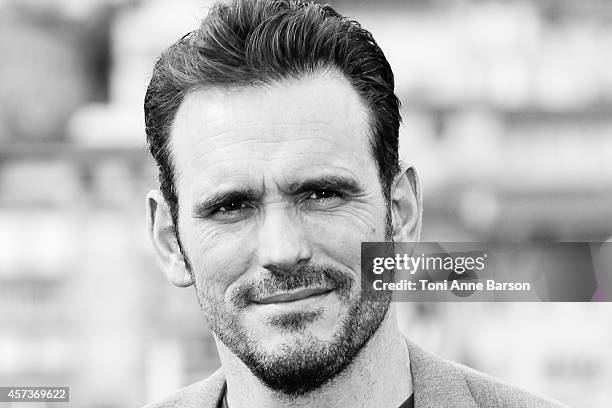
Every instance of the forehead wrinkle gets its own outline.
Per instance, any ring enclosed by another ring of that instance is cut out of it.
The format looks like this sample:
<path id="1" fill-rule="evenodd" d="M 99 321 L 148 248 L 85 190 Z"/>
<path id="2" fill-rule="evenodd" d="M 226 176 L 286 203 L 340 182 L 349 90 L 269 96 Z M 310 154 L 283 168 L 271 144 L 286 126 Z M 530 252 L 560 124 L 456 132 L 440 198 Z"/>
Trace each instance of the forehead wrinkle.
<path id="1" fill-rule="evenodd" d="M 219 131 L 215 131 L 214 128 L 210 131 L 211 135 L 204 140 L 196 143 L 201 143 L 205 142 L 209 143 L 214 142 L 218 139 L 226 137 L 240 136 L 242 130 L 248 130 L 248 133 L 252 133 L 255 127 L 266 128 L 273 130 L 285 128 L 299 128 L 301 131 L 310 129 L 317 133 L 328 131 L 334 128 L 334 126 L 328 126 L 333 123 L 332 121 L 322 122 L 293 122 L 289 123 L 273 122 L 263 123 L 259 121 L 255 121 L 239 123 L 231 123 L 226 119 L 218 119 L 221 128 L 222 128 L 228 125 L 232 126 L 232 129 L 223 129 Z M 268 132 L 263 134 L 263 136 L 269 134 L 271 139 L 273 132 Z M 205 125 L 215 125 L 211 122 L 206 122 Z"/>
<path id="2" fill-rule="evenodd" d="M 276 119 L 272 121 L 267 122 L 266 124 L 271 126 L 278 127 L 299 126 L 301 127 L 308 126 L 326 126 L 335 122 L 332 120 L 316 120 L 313 118 L 306 121 L 291 120 L 282 120 Z M 228 123 L 227 117 L 220 117 L 206 120 L 206 124 L 215 126 L 216 125 L 224 125 Z M 258 119 L 252 119 L 254 120 L 244 121 L 241 123 L 232 124 L 239 127 L 248 128 L 261 123 Z"/>
<path id="3" fill-rule="evenodd" d="M 309 154 L 330 155 L 341 155 L 343 151 L 350 149 L 342 138 L 331 138 L 326 135 L 341 131 L 341 129 L 322 127 L 318 125 L 311 125 L 313 132 L 300 133 L 288 136 L 287 133 L 279 133 L 277 128 L 273 126 L 264 126 L 255 135 L 253 129 L 249 129 L 250 135 L 240 133 L 240 129 L 233 129 L 221 132 L 220 134 L 195 141 L 195 148 L 190 150 L 195 154 L 194 159 L 199 160 L 205 160 L 209 156 L 229 149 L 233 151 L 238 148 L 244 147 L 250 158 L 253 150 L 249 149 L 249 145 L 269 145 L 266 150 L 268 159 L 276 150 L 283 149 L 282 155 L 301 155 L 300 143 L 324 147 L 320 152 L 309 152 Z M 354 135 L 355 138 L 363 140 L 364 146 L 363 152 L 370 155 L 369 138 L 362 131 Z M 298 131 L 303 132 L 304 125 Z M 216 138 L 219 143 L 214 143 Z M 240 160 L 240 156 L 234 158 Z"/>
<path id="4" fill-rule="evenodd" d="M 280 123 L 268 122 L 264 123 L 255 121 L 248 124 L 230 123 L 226 118 L 220 130 L 213 129 L 208 131 L 210 135 L 204 139 L 196 142 L 196 145 L 205 144 L 213 144 L 220 139 L 222 143 L 229 139 L 243 137 L 250 137 L 249 139 L 233 142 L 231 140 L 226 142 L 233 143 L 245 143 L 252 142 L 256 143 L 267 142 L 289 142 L 294 143 L 295 141 L 287 138 L 287 133 L 282 130 L 290 129 L 299 131 L 291 139 L 307 138 L 323 140 L 328 143 L 338 143 L 334 140 L 318 135 L 331 133 L 339 131 L 339 126 L 335 126 L 331 121 L 327 123 L 317 122 L 308 122 Z M 222 129 L 227 126 L 231 126 L 231 129 Z"/>
<path id="5" fill-rule="evenodd" d="M 346 147 L 341 143 L 335 139 L 331 140 L 324 137 L 320 137 L 304 136 L 300 141 L 292 140 L 273 139 L 263 140 L 255 138 L 233 142 L 219 146 L 210 146 L 207 140 L 203 140 L 196 142 L 194 151 L 194 158 L 197 160 L 203 160 L 207 157 L 228 149 L 234 150 L 240 147 L 245 147 L 245 153 L 249 153 L 249 158 L 252 158 L 252 152 L 248 149 L 250 145 L 269 145 L 266 151 L 267 158 L 272 159 L 272 155 L 276 153 L 282 153 L 283 156 L 299 156 L 304 154 L 303 151 L 297 148 L 298 143 L 318 143 L 322 146 L 325 144 L 334 146 L 334 149 L 327 149 L 316 152 L 308 152 L 309 155 L 322 155 L 341 156 Z M 365 145 L 364 152 L 369 154 L 369 146 Z M 238 160 L 243 159 L 235 156 L 231 159 Z M 289 149 L 283 149 L 284 145 L 289 145 Z M 282 151 L 278 152 L 281 148 Z"/>
<path id="6" fill-rule="evenodd" d="M 292 175 L 301 176 L 313 174 L 331 174 L 338 171 L 347 172 L 356 177 L 358 177 L 350 170 L 348 162 L 339 160 L 334 163 L 328 161 L 320 163 L 299 163 L 294 161 L 292 157 L 283 157 L 272 160 L 264 158 L 260 159 L 251 159 L 233 160 L 229 163 L 222 160 L 208 165 L 209 175 L 212 178 L 223 179 L 246 176 L 261 176 L 269 174 L 273 175 L 277 173 L 281 175 Z M 255 169 L 248 164 L 257 163 L 269 164 L 271 162 L 282 162 L 289 161 L 296 166 L 290 166 L 280 169 L 276 166 L 277 172 L 273 172 L 269 166 L 262 166 Z M 246 165 L 236 165 L 236 162 L 241 163 L 246 163 Z"/>
<path id="7" fill-rule="evenodd" d="M 322 152 L 316 153 L 310 152 L 306 153 L 300 152 L 295 152 L 275 157 L 271 157 L 263 151 L 258 153 L 264 157 L 252 157 L 254 156 L 226 159 L 228 158 L 214 158 L 200 161 L 201 165 L 197 167 L 205 168 L 211 178 L 216 180 L 223 179 L 230 177 L 236 177 L 256 175 L 263 175 L 275 170 L 279 173 L 284 174 L 301 174 L 310 173 L 310 169 L 320 169 L 324 171 L 332 171 L 337 170 L 350 172 L 349 168 L 351 163 L 357 162 L 366 165 L 371 162 L 371 156 L 365 152 L 363 156 L 349 155 L 351 156 L 341 157 L 334 153 Z M 298 159 L 304 158 L 306 155 L 313 160 L 306 163 L 301 163 Z M 331 157 L 331 161 L 325 159 Z"/>

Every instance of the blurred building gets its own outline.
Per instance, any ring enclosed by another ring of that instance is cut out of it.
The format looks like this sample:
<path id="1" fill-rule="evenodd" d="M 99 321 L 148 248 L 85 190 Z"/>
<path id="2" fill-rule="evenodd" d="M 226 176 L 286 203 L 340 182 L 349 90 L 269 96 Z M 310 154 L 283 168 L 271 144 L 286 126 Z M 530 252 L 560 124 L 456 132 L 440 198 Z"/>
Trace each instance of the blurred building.
<path id="1" fill-rule="evenodd" d="M 155 168 L 145 149 L 142 100 L 155 58 L 164 48 L 197 25 L 197 18 L 206 14 L 208 1 L 52 1 L 0 2 L 0 43 L 6 51 L 0 70 L 0 350 L 0 385 L 70 385 L 73 407 L 137 407 L 209 374 L 219 366 L 213 339 L 202 318 L 193 291 L 170 287 L 155 264 L 145 231 L 144 196 L 156 183 Z M 403 108 L 401 156 L 420 170 L 425 196 L 424 240 L 604 240 L 612 231 L 612 3 L 604 0 L 461 1 L 437 0 L 368 2 L 343 0 L 332 4 L 371 30 L 392 63 Z M 402 304 L 404 331 L 427 348 L 574 405 L 602 408 L 611 406 L 612 329 L 606 323 L 612 310 L 608 305 L 581 304 Z"/>

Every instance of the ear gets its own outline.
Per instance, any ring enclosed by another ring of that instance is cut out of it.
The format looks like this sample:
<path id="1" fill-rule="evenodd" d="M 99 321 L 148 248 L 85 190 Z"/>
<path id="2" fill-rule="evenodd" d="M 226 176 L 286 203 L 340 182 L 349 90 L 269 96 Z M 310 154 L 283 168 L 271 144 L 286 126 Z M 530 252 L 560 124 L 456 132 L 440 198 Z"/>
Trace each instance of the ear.
<path id="1" fill-rule="evenodd" d="M 391 190 L 393 233 L 393 238 L 395 242 L 418 242 L 420 237 L 422 221 L 422 200 L 420 182 L 414 166 L 410 166 L 407 170 L 400 172 L 394 181 Z"/>
<path id="2" fill-rule="evenodd" d="M 180 287 L 187 287 L 193 284 L 193 279 L 191 273 L 187 270 L 184 259 L 180 251 L 172 220 L 169 209 L 164 198 L 159 190 L 152 190 L 147 195 L 146 203 L 148 216 L 147 220 L 149 235 L 156 253 L 159 264 L 163 270 L 169 282 Z"/>

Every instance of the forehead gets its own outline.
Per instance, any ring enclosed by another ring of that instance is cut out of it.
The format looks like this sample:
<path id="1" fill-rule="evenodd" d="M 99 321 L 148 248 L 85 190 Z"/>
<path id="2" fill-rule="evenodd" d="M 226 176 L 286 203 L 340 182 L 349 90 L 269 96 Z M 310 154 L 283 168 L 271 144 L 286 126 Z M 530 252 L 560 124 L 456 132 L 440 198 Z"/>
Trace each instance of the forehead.
<path id="1" fill-rule="evenodd" d="M 320 73 L 301 79 L 292 79 L 266 86 L 199 89 L 186 96 L 177 113 L 173 124 L 170 143 L 178 181 L 185 176 L 189 179 L 197 173 L 198 180 L 208 177 L 219 181 L 274 170 L 286 173 L 312 171 L 321 166 L 336 167 L 351 171 L 360 166 L 373 163 L 370 153 L 368 112 L 366 106 L 346 79 L 335 73 Z"/>

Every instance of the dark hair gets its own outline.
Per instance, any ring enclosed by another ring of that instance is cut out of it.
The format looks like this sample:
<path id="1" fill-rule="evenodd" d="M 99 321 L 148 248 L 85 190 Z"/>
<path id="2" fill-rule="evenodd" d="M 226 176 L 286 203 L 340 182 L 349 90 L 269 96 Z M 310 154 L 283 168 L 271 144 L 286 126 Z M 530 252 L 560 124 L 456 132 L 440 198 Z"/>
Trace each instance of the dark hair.
<path id="1" fill-rule="evenodd" d="M 176 113 L 185 95 L 195 89 L 205 87 L 253 85 L 271 83 L 288 78 L 298 78 L 318 70 L 334 70 L 347 78 L 370 111 L 371 152 L 376 162 L 385 198 L 389 203 L 391 183 L 399 170 L 398 154 L 399 102 L 394 93 L 394 77 L 387 60 L 370 33 L 357 23 L 338 14 L 331 6 L 293 0 L 234 0 L 216 4 L 197 30 L 186 35 L 163 52 L 155 65 L 144 103 L 146 131 L 150 152 L 157 162 L 161 192 L 168 203 L 178 238 L 178 197 L 174 177 L 174 167 L 169 146 L 169 134 Z"/>

